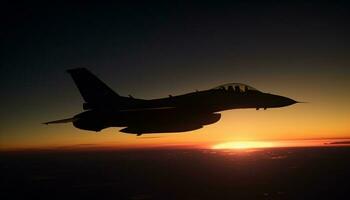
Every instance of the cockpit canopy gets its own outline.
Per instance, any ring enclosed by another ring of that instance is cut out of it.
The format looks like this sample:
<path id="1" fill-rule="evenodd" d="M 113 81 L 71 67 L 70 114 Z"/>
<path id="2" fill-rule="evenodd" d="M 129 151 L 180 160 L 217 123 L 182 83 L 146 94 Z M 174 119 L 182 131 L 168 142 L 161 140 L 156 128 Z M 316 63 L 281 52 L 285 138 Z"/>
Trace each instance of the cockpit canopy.
<path id="1" fill-rule="evenodd" d="M 241 92 L 258 91 L 258 92 L 260 91 L 252 87 L 245 84 L 239 83 L 229 83 L 227 84 L 221 85 L 211 89 L 216 90 L 220 90 L 236 92 Z"/>

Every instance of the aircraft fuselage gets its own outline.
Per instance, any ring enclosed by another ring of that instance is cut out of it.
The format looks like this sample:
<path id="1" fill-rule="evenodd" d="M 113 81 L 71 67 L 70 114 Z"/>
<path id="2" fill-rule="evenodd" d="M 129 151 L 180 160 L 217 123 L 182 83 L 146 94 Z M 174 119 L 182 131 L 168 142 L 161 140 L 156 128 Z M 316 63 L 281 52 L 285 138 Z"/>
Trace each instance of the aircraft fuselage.
<path id="1" fill-rule="evenodd" d="M 86 130 L 99 131 L 105 128 L 112 127 L 124 127 L 120 132 L 139 134 L 150 133 L 181 132 L 195 130 L 201 128 L 205 125 L 211 124 L 220 120 L 221 116 L 219 112 L 232 109 L 240 109 L 249 108 L 260 109 L 275 108 L 287 106 L 297 103 L 297 102 L 289 98 L 277 95 L 261 92 L 247 85 L 241 84 L 228 84 L 207 90 L 194 92 L 176 96 L 171 96 L 164 98 L 148 100 L 120 96 L 111 89 L 90 72 L 83 68 L 68 70 L 72 76 L 85 101 L 83 105 L 84 112 L 76 115 L 73 118 L 48 122 L 45 124 L 72 122 L 75 127 Z"/>

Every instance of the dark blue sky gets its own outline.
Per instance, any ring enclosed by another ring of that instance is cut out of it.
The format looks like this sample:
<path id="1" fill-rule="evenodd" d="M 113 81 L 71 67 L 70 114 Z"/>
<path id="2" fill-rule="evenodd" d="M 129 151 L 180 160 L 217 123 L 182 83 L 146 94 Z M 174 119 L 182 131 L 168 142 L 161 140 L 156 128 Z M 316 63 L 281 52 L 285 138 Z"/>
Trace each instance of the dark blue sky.
<path id="1" fill-rule="evenodd" d="M 158 80 L 178 81 L 178 78 L 168 80 L 170 75 L 183 77 L 190 73 L 209 75 L 214 71 L 225 73 L 238 73 L 248 70 L 253 74 L 264 72 L 307 72 L 318 70 L 324 71 L 331 70 L 324 66 L 314 69 L 287 65 L 296 62 L 303 62 L 307 64 L 313 62 L 346 63 L 348 55 L 349 15 L 348 5 L 344 2 L 318 3 L 253 3 L 244 1 L 230 4 L 216 4 L 159 3 L 136 3 L 105 5 L 86 4 L 82 3 L 47 5 L 11 5 L 4 14 L 5 25 L 2 32 L 4 43 L 2 52 L 3 58 L 1 72 L 6 75 L 1 81 L 6 90 L 11 90 L 15 81 L 21 88 L 28 87 L 34 89 L 45 81 L 50 80 L 69 67 L 85 66 L 117 77 L 117 84 L 128 85 L 137 80 L 141 81 L 151 76 L 153 81 Z M 342 73 L 346 66 L 334 68 L 335 73 Z M 260 64 L 264 63 L 264 69 L 260 69 Z"/>

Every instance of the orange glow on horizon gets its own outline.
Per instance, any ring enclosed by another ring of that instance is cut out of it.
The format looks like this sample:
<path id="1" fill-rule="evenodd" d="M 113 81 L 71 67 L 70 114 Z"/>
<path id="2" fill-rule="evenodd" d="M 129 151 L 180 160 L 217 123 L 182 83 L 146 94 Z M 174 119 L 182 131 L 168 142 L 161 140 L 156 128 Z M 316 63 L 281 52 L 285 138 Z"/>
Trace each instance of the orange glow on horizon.
<path id="1" fill-rule="evenodd" d="M 275 145 L 271 142 L 253 141 L 236 141 L 234 142 L 229 142 L 217 144 L 213 146 L 212 145 L 212 149 L 248 149 L 263 148 L 267 148 L 272 147 Z"/>
<path id="2" fill-rule="evenodd" d="M 348 140 L 328 140 L 323 139 L 319 140 L 296 140 L 274 141 L 237 141 L 227 142 L 216 144 L 212 146 L 211 145 L 211 149 L 221 149 L 225 150 L 230 149 L 237 150 L 265 148 L 276 148 L 281 147 L 279 148 L 288 147 L 320 147 L 341 146 L 350 146 L 350 141 Z M 345 143 L 337 143 L 337 141 L 341 141 Z M 334 142 L 336 143 L 331 143 Z"/>
<path id="3" fill-rule="evenodd" d="M 0 147 L 0 151 L 10 151 L 53 150 L 72 151 L 79 150 L 105 150 L 150 149 L 163 149 L 161 148 L 170 149 L 201 149 L 224 150 L 235 150 L 239 151 L 260 149 L 279 148 L 309 147 L 327 147 L 346 146 L 350 146 L 350 138 L 338 139 L 310 139 L 302 140 L 304 139 L 294 140 L 263 140 L 259 141 L 255 140 L 239 140 L 216 142 L 216 143 L 205 141 L 198 143 L 186 142 L 170 142 L 174 139 L 159 141 L 163 138 L 154 138 L 150 137 L 146 140 L 140 140 L 140 143 L 136 145 L 132 143 L 126 144 L 127 143 L 122 144 L 117 142 L 88 143 L 61 145 L 23 145 L 19 147 Z M 168 138 L 166 137 L 162 139 Z"/>

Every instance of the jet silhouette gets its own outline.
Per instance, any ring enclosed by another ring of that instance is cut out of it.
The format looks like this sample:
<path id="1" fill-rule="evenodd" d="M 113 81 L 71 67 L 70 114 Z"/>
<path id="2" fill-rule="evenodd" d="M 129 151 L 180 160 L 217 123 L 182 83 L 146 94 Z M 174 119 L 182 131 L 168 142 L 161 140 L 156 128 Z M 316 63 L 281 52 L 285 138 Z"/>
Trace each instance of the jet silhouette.
<path id="1" fill-rule="evenodd" d="M 83 105 L 84 112 L 78 114 L 71 118 L 47 122 L 43 124 L 63 123 L 72 122 L 76 128 L 98 132 L 105 128 L 112 127 L 124 127 L 120 131 L 126 133 L 130 133 L 139 135 L 149 133 L 184 132 L 199 129 L 206 125 L 212 124 L 220 120 L 221 116 L 220 112 L 225 110 L 246 108 L 263 109 L 288 106 L 299 102 L 289 98 L 277 95 L 265 93 L 247 85 L 238 83 L 231 83 L 219 86 L 208 90 L 198 91 L 177 96 L 171 96 L 164 98 L 148 100 L 129 97 L 120 96 L 89 71 L 85 67 L 67 70 L 72 77 L 80 92 L 85 102 Z"/>

